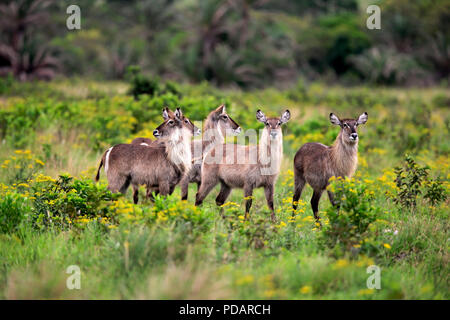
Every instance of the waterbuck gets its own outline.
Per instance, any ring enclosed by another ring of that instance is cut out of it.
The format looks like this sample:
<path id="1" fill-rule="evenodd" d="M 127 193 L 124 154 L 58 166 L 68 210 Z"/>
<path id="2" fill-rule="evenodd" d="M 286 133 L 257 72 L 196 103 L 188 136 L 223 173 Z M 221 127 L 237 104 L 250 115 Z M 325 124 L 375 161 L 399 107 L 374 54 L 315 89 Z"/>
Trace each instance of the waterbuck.
<path id="1" fill-rule="evenodd" d="M 108 182 L 108 189 L 114 192 L 120 192 L 124 194 L 131 183 L 133 187 L 134 191 L 133 197 L 134 203 L 138 203 L 138 191 L 139 185 L 145 185 L 149 188 L 156 188 L 161 195 L 166 195 L 171 194 L 187 170 L 189 170 L 192 164 L 191 157 L 191 137 L 200 130 L 194 126 L 190 120 L 183 116 L 182 112 L 179 107 L 175 112 L 171 112 L 168 108 L 164 108 L 163 113 L 165 121 L 153 131 L 153 135 L 159 139 L 150 146 L 146 146 L 131 144 L 120 144 L 112 147 L 106 151 L 104 164 Z M 98 181 L 100 169 L 103 163 L 102 160 L 98 170 L 96 180 Z"/>
<path id="2" fill-rule="evenodd" d="M 330 118 L 331 123 L 335 125 L 339 125 L 341 129 L 334 143 L 331 147 L 318 143 L 306 143 L 298 150 L 294 158 L 294 165 L 295 187 L 293 199 L 293 205 L 294 211 L 297 207 L 297 202 L 301 195 L 303 189 L 306 182 L 313 188 L 313 195 L 311 199 L 311 204 L 314 216 L 319 222 L 318 209 L 319 201 L 323 192 L 326 188 L 330 177 L 351 177 L 354 173 L 357 167 L 357 154 L 358 140 L 357 127 L 362 124 L 366 123 L 369 115 L 365 112 L 356 119 L 346 119 L 340 120 L 335 114 L 331 113 Z M 331 203 L 335 205 L 332 192 L 328 191 L 328 195 Z"/>
<path id="3" fill-rule="evenodd" d="M 216 199 L 216 204 L 219 206 L 223 205 L 234 187 L 243 189 L 246 202 L 245 216 L 247 219 L 252 203 L 253 188 L 264 187 L 266 200 L 271 213 L 272 220 L 275 220 L 275 216 L 273 202 L 274 186 L 279 173 L 283 154 L 283 144 L 281 125 L 287 122 L 290 118 L 290 113 L 287 109 L 280 118 L 267 118 L 259 109 L 256 113 L 256 118 L 265 125 L 258 145 L 247 146 L 234 144 L 223 144 L 215 147 L 205 155 L 202 165 L 201 172 L 201 184 L 196 196 L 196 205 L 200 205 L 213 187 L 220 183 L 221 189 Z"/>
<path id="4" fill-rule="evenodd" d="M 201 183 L 201 166 L 204 155 L 215 146 L 224 143 L 227 130 L 231 130 L 234 134 L 239 134 L 241 129 L 239 125 L 226 113 L 225 105 L 221 105 L 210 113 L 207 117 L 203 126 L 202 139 L 192 141 L 191 145 L 191 149 L 193 157 L 193 165 L 187 174 L 182 179 L 180 183 L 182 200 L 187 200 L 188 196 L 188 189 L 189 183 L 197 183 L 197 192 Z"/>

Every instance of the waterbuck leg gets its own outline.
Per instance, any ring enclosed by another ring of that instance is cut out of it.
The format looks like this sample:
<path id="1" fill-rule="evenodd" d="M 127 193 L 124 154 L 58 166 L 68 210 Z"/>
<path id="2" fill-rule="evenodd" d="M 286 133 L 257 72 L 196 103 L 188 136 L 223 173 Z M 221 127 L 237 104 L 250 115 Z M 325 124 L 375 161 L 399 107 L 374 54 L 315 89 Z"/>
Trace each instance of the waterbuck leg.
<path id="1" fill-rule="evenodd" d="M 124 195 L 130 183 L 129 179 L 125 176 L 119 175 L 111 175 L 109 176 L 108 177 L 108 190 L 109 190 L 114 193 L 120 192 Z"/>
<path id="2" fill-rule="evenodd" d="M 197 206 L 201 205 L 203 201 L 210 192 L 216 185 L 218 181 L 214 178 L 208 177 L 210 178 L 204 178 L 202 182 L 198 191 L 196 195 L 196 199 L 195 204 Z"/>
<path id="3" fill-rule="evenodd" d="M 139 186 L 137 185 L 133 185 L 133 200 L 134 204 L 137 204 L 138 203 L 139 195 Z"/>
<path id="4" fill-rule="evenodd" d="M 187 174 L 186 173 L 180 182 L 181 194 L 181 199 L 183 200 L 187 200 L 188 198 L 189 179 L 189 175 Z"/>
<path id="5" fill-rule="evenodd" d="M 314 190 L 313 195 L 311 199 L 311 204 L 315 219 L 320 223 L 320 218 L 318 215 L 318 207 L 319 203 L 323 190 Z"/>
<path id="6" fill-rule="evenodd" d="M 232 189 L 225 184 L 223 183 L 222 182 L 220 191 L 217 197 L 216 198 L 216 202 L 217 206 L 220 206 L 224 204 L 230 194 Z"/>
<path id="7" fill-rule="evenodd" d="M 265 195 L 269 209 L 271 210 L 271 218 L 274 223 L 276 219 L 275 217 L 273 200 L 274 188 L 273 184 L 268 186 L 265 186 L 264 191 L 265 191 Z"/>
<path id="8" fill-rule="evenodd" d="M 131 177 L 129 176 L 125 177 L 122 177 L 120 186 L 121 185 L 119 189 L 119 192 L 125 195 L 128 188 L 131 182 Z"/>
<path id="9" fill-rule="evenodd" d="M 297 203 L 301 196 L 303 188 L 304 188 L 305 182 L 303 175 L 295 173 L 295 180 L 294 182 L 295 186 L 293 200 L 293 206 L 294 212 L 291 214 L 294 215 L 295 211 L 297 208 L 298 203 Z"/>
<path id="10" fill-rule="evenodd" d="M 230 194 L 232 189 L 225 184 L 223 183 L 222 182 L 220 191 L 217 197 L 216 198 L 216 205 L 220 207 L 221 206 L 225 203 Z M 223 214 L 224 209 L 222 206 L 219 211 L 220 216 L 223 218 L 225 218 L 225 216 Z"/>
<path id="11" fill-rule="evenodd" d="M 334 198 L 334 194 L 330 191 L 327 190 L 328 196 L 330 201 L 333 206 L 337 208 L 337 204 Z"/>
<path id="12" fill-rule="evenodd" d="M 171 190 L 171 188 L 168 182 L 169 181 L 160 181 L 159 184 L 159 193 L 163 196 L 169 195 Z"/>
<path id="13" fill-rule="evenodd" d="M 153 192 L 154 192 L 156 196 L 157 195 L 159 194 L 159 189 L 154 187 L 147 187 L 147 190 L 146 197 L 151 200 L 150 201 L 154 202 Z"/>
<path id="14" fill-rule="evenodd" d="M 249 212 L 252 205 L 252 201 L 253 187 L 251 186 L 244 186 L 244 197 L 247 198 L 245 203 L 246 207 L 245 212 L 245 219 L 248 219 L 249 216 Z"/>

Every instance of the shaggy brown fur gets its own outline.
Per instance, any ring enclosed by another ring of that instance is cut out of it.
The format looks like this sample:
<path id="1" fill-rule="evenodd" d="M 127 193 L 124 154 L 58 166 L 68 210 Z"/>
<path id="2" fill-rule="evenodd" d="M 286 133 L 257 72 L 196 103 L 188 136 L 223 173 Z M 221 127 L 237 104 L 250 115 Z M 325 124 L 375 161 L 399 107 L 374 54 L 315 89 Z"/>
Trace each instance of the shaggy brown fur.
<path id="1" fill-rule="evenodd" d="M 203 128 L 203 135 L 201 140 L 192 141 L 191 147 L 191 151 L 193 155 L 193 165 L 191 169 L 183 178 L 180 183 L 182 200 L 187 200 L 188 196 L 188 189 L 189 183 L 196 183 L 198 192 L 201 182 L 201 164 L 204 155 L 216 145 L 225 143 L 225 135 L 227 130 L 231 130 L 235 133 L 240 133 L 240 126 L 226 113 L 225 105 L 221 105 L 210 113 L 206 119 Z M 205 136 L 206 133 L 208 137 Z"/>
<path id="2" fill-rule="evenodd" d="M 319 220 L 318 211 L 318 206 L 321 195 L 326 188 L 329 180 L 332 176 L 339 177 L 351 177 L 354 173 L 357 167 L 357 151 L 358 143 L 357 126 L 366 123 L 368 117 L 367 113 L 363 113 L 357 120 L 351 119 L 345 119 L 341 120 L 331 112 L 330 117 L 331 123 L 340 126 L 341 130 L 333 145 L 331 147 L 318 143 L 306 143 L 298 150 L 294 158 L 294 165 L 295 187 L 293 199 L 293 205 L 294 211 L 297 207 L 297 202 L 300 197 L 305 184 L 308 183 L 314 190 L 311 202 L 313 212 L 316 219 Z M 329 200 L 334 205 L 333 195 L 328 191 Z"/>
<path id="3" fill-rule="evenodd" d="M 259 145 L 255 146 L 248 146 L 232 144 L 223 144 L 215 147 L 205 155 L 201 170 L 201 184 L 196 196 L 196 205 L 201 205 L 204 199 L 215 186 L 219 183 L 221 184 L 221 189 L 216 199 L 216 204 L 219 206 L 223 205 L 234 187 L 244 189 L 244 195 L 246 199 L 246 219 L 252 204 L 252 196 L 254 188 L 264 187 L 267 203 L 271 211 L 271 216 L 274 221 L 275 217 L 273 203 L 274 185 L 278 176 L 280 168 L 282 156 L 282 136 L 281 125 L 289 120 L 290 114 L 287 109 L 280 118 L 267 118 L 259 109 L 256 115 L 257 119 L 265 124 L 265 125 Z M 220 160 L 215 159 L 218 153 Z"/>
<path id="4" fill-rule="evenodd" d="M 96 180 L 98 181 L 101 166 L 104 164 L 108 182 L 108 189 L 114 192 L 118 192 L 125 193 L 131 183 L 133 187 L 134 191 L 133 199 L 136 204 L 138 201 L 138 189 L 139 185 L 145 185 L 149 188 L 156 188 L 163 195 L 171 194 L 185 172 L 190 169 L 191 163 L 191 158 L 190 141 L 192 136 L 197 128 L 186 118 L 182 114 L 180 108 L 174 113 L 166 108 L 164 112 L 166 120 L 154 131 L 154 135 L 161 138 L 150 146 L 137 145 L 133 144 L 119 144 L 107 150 L 102 158 L 102 161 L 98 170 Z"/>

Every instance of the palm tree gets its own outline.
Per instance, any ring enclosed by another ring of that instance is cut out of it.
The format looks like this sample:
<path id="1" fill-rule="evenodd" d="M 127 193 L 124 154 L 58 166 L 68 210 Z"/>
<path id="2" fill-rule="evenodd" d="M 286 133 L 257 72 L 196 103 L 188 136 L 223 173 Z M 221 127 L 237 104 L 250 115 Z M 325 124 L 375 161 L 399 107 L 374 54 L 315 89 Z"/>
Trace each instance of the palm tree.
<path id="1" fill-rule="evenodd" d="M 0 29 L 4 39 L 0 39 L 0 55 L 3 59 L 3 63 L 0 67 L 0 77 L 11 73 L 22 82 L 30 79 L 50 79 L 54 77 L 58 64 L 57 59 L 51 55 L 50 51 L 43 45 L 33 38 L 31 29 L 44 24 L 48 18 L 48 13 L 44 10 L 53 2 L 48 0 L 19 0 L 0 5 Z"/>

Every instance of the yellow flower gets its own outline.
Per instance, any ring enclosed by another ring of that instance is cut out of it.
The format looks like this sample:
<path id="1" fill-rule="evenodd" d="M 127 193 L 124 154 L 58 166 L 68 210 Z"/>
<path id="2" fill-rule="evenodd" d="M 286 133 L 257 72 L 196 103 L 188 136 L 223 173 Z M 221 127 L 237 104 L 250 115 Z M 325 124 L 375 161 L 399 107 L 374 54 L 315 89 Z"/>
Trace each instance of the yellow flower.
<path id="1" fill-rule="evenodd" d="M 36 163 L 41 165 L 42 166 L 46 165 L 45 164 L 45 163 L 38 159 L 35 159 L 35 161 Z"/>
<path id="2" fill-rule="evenodd" d="M 373 294 L 375 290 L 373 289 L 362 289 L 358 291 L 358 294 L 361 295 L 368 295 Z"/>
<path id="3" fill-rule="evenodd" d="M 17 185 L 19 186 L 17 187 L 22 187 L 29 188 L 29 185 L 25 183 L 21 183 Z"/>
<path id="4" fill-rule="evenodd" d="M 337 263 L 335 263 L 333 268 L 336 269 L 340 269 L 345 267 L 350 263 L 345 259 L 340 259 L 335 262 Z"/>
<path id="5" fill-rule="evenodd" d="M 241 279 L 236 280 L 236 285 L 241 286 L 253 283 L 254 279 L 255 278 L 251 275 L 246 275 L 240 278 Z"/>
<path id="6" fill-rule="evenodd" d="M 391 249 L 391 245 L 387 243 L 384 243 L 383 246 L 387 249 Z"/>
<path id="7" fill-rule="evenodd" d="M 310 286 L 306 286 L 308 285 L 304 286 L 301 289 L 300 287 L 300 291 L 299 289 L 300 293 L 305 294 L 307 294 L 311 292 L 312 291 L 312 287 Z"/>

